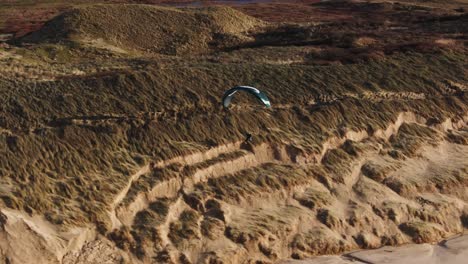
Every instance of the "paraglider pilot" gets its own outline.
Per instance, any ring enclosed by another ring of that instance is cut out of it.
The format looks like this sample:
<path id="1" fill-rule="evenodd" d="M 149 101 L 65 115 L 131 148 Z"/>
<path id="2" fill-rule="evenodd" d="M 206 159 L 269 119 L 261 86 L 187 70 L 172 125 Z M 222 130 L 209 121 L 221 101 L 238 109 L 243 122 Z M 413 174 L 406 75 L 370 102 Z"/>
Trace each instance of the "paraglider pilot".
<path id="1" fill-rule="evenodd" d="M 247 132 L 246 135 L 245 143 L 253 142 L 252 141 L 253 137 L 251 133 Z"/>

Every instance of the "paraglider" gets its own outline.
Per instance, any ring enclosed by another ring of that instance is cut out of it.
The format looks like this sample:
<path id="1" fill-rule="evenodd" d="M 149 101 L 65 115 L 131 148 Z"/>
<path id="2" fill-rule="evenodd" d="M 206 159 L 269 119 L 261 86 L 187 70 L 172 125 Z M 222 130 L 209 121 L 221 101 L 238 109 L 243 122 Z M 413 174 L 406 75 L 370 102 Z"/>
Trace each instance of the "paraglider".
<path id="1" fill-rule="evenodd" d="M 256 88 L 248 86 L 236 86 L 226 91 L 223 96 L 222 101 L 223 106 L 227 108 L 230 104 L 235 94 L 239 91 L 244 91 L 249 93 L 253 95 L 268 108 L 272 106 L 271 105 L 270 101 L 266 95 L 262 92 Z"/>
<path id="2" fill-rule="evenodd" d="M 225 92 L 222 98 L 222 103 L 225 108 L 228 108 L 235 94 L 239 91 L 243 91 L 251 94 L 255 96 L 262 104 L 268 108 L 272 107 L 270 101 L 266 95 L 266 94 L 254 87 L 248 86 L 235 86 Z M 245 135 L 245 141 L 242 143 L 245 144 L 250 145 L 253 141 L 253 136 L 250 132 L 246 132 Z"/>

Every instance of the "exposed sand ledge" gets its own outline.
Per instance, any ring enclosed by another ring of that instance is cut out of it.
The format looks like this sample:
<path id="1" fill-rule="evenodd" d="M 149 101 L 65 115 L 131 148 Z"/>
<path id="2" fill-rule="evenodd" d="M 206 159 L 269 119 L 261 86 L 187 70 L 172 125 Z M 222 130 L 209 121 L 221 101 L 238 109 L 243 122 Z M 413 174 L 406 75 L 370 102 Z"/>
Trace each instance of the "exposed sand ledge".
<path id="1" fill-rule="evenodd" d="M 75 252 L 80 251 L 85 243 L 96 239 L 96 233 L 93 227 L 78 227 L 66 230 L 62 230 L 49 222 L 41 216 L 30 216 L 25 213 L 19 211 L 3 208 L 0 212 L 2 219 L 0 234 L 0 246 L 2 254 L 11 256 L 8 263 L 54 263 L 58 262 L 71 252 Z"/>
<path id="2" fill-rule="evenodd" d="M 327 152 L 333 149 L 338 148 L 348 140 L 359 142 L 369 138 L 378 138 L 388 141 L 391 136 L 396 134 L 403 123 L 415 123 L 423 125 L 427 125 L 427 119 L 412 112 L 400 112 L 396 117 L 394 122 L 390 122 L 385 128 L 376 130 L 371 134 L 364 130 L 347 131 L 345 135 L 341 137 L 336 136 L 328 138 L 322 145 L 322 150 L 317 153 L 305 153 L 300 151 L 296 152 L 288 149 L 284 146 L 272 146 L 269 144 L 262 144 L 254 148 L 253 152 L 232 161 L 218 163 L 197 171 L 187 179 L 175 178 L 159 183 L 148 192 L 138 194 L 136 198 L 128 205 L 120 204 L 127 194 L 133 183 L 137 181 L 141 175 L 149 172 L 151 167 L 162 168 L 178 162 L 186 166 L 196 164 L 216 157 L 222 154 L 229 153 L 240 149 L 242 142 L 239 141 L 218 146 L 207 150 L 203 152 L 198 152 L 187 155 L 175 157 L 168 160 L 159 161 L 142 167 L 133 175 L 129 177 L 129 181 L 127 185 L 114 200 L 109 213 L 112 223 L 112 230 L 120 227 L 123 225 L 130 226 L 138 212 L 148 207 L 149 203 L 157 198 L 164 197 L 175 197 L 182 189 L 186 189 L 201 181 L 206 181 L 210 178 L 214 178 L 234 173 L 238 171 L 253 167 L 262 163 L 279 161 L 284 162 L 291 162 L 305 165 L 320 163 Z M 459 129 L 468 123 L 468 115 L 464 115 L 457 120 L 448 118 L 437 124 L 429 125 L 434 129 L 445 132 L 451 129 Z M 356 168 L 360 169 L 360 165 Z"/>
<path id="3" fill-rule="evenodd" d="M 370 250 L 362 250 L 356 251 L 339 256 L 319 256 L 315 258 L 300 260 L 289 260 L 277 262 L 281 264 L 356 264 L 432 264 L 444 263 L 457 264 L 463 264 L 467 263 L 468 257 L 468 235 L 464 234 L 444 240 L 437 244 L 409 244 L 397 247 L 386 246 L 378 249 Z"/>
<path id="4" fill-rule="evenodd" d="M 62 232 L 48 222 L 37 216 L 31 217 L 17 211 L 2 208 L 2 213 L 7 218 L 3 228 L 3 234 L 9 243 L 9 247 L 4 245 L 3 249 L 11 248 L 11 253 L 15 252 L 14 247 L 27 248 L 28 254 L 16 254 L 12 263 L 39 263 L 35 261 L 46 263 L 69 263 L 69 256 L 73 260 L 76 256 L 71 257 L 70 253 L 81 255 L 86 244 L 91 244 L 100 246 L 105 245 L 111 248 L 104 248 L 113 255 L 119 255 L 125 258 L 122 251 L 108 244 L 107 240 L 101 237 L 96 238 L 94 232 L 90 229 L 78 229 L 67 232 Z M 328 255 L 302 260 L 284 260 L 276 263 L 281 264 L 372 264 L 376 263 L 389 264 L 434 264 L 438 263 L 465 264 L 468 257 L 468 234 L 463 234 L 442 241 L 436 244 L 411 244 L 395 247 L 386 246 L 378 249 L 355 251 L 341 255 Z M 140 261 L 132 258 L 133 263 Z M 21 241 L 21 245 L 16 244 Z"/>
<path id="5" fill-rule="evenodd" d="M 7 209 L 0 210 L 5 218 L 3 225 L 3 231 L 0 235 L 6 243 L 0 243 L 2 250 L 19 262 L 11 263 L 35 263 L 34 259 L 50 263 L 62 262 L 66 258 L 73 259 L 72 255 L 81 254 L 86 250 L 96 253 L 95 249 L 91 248 L 87 249 L 87 245 L 92 243 L 105 244 L 110 241 L 97 235 L 93 227 L 78 228 L 66 231 L 60 230 L 39 216 L 29 216 L 24 213 Z M 272 161 L 295 162 L 300 164 L 315 163 L 320 162 L 327 151 L 337 148 L 347 140 L 360 141 L 372 137 L 388 140 L 390 136 L 395 134 L 403 123 L 417 123 L 427 125 L 427 120 L 410 112 L 402 112 L 386 128 L 369 134 L 365 131 L 349 131 L 342 137 L 332 137 L 325 141 L 321 151 L 304 156 L 304 153 L 288 153 L 286 149 L 275 150 L 269 143 L 258 146 L 250 153 L 227 163 L 215 164 L 208 168 L 196 171 L 191 180 L 193 184 L 213 177 L 217 177 L 266 162 Z M 468 257 L 468 235 L 459 238 L 450 239 L 437 245 L 424 244 L 399 247 L 385 247 L 380 249 L 353 252 L 342 256 L 323 256 L 312 259 L 297 261 L 293 259 L 291 263 L 352 263 L 348 260 L 353 259 L 355 263 L 442 263 L 463 263 Z M 112 220 L 113 228 L 131 224 L 135 214 L 140 210 L 146 208 L 149 202 L 155 198 L 171 193 L 175 194 L 184 184 L 179 180 L 165 182 L 153 188 L 149 193 L 139 196 L 131 207 L 119 207 L 134 182 L 138 180 L 140 176 L 150 171 L 150 166 L 163 167 L 175 162 L 187 164 L 195 164 L 228 152 L 235 151 L 240 148 L 240 141 L 220 146 L 203 152 L 175 158 L 154 164 L 143 166 L 130 177 L 128 183 L 114 199 L 109 212 Z M 445 131 L 452 129 L 456 130 L 467 124 L 468 116 L 464 116 L 458 120 L 447 119 L 438 124 L 431 125 L 434 129 Z M 168 225 L 171 220 L 177 219 L 184 208 L 179 202 L 169 209 L 170 215 L 167 219 L 166 224 L 161 228 L 164 244 L 170 244 L 167 235 Z M 111 243 L 107 243 L 110 254 L 122 256 L 122 252 Z M 27 250 L 29 254 L 19 254 L 18 249 Z M 413 259 L 419 262 L 408 262 Z M 288 260 L 280 263 L 289 263 Z"/>

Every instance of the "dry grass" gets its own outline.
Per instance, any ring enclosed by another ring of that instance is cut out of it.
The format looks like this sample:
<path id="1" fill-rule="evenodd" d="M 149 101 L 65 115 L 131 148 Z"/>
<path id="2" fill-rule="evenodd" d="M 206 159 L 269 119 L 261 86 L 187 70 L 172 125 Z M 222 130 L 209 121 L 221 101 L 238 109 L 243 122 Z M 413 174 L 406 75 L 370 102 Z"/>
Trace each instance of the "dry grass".
<path id="1" fill-rule="evenodd" d="M 400 225 L 400 229 L 407 234 L 412 237 L 413 241 L 416 243 L 422 243 L 430 241 L 434 241 L 432 236 L 440 236 L 444 232 L 441 227 L 433 224 L 430 224 L 422 222 L 408 222 L 410 223 L 405 223 Z"/>
<path id="2" fill-rule="evenodd" d="M 173 243 L 177 246 L 181 246 L 184 241 L 188 241 L 196 239 L 200 237 L 198 229 L 199 228 L 198 224 L 198 220 L 200 216 L 197 211 L 191 210 L 186 210 L 181 213 L 179 220 L 171 223 L 170 228 L 169 237 Z"/>
<path id="3" fill-rule="evenodd" d="M 1 84 L 3 113 L 1 126 L 15 133 L 2 142 L 5 152 L 1 164 L 4 186 L 10 186 L 11 192 L 3 194 L 3 201 L 10 207 L 54 215 L 71 223 L 87 222 L 106 217 L 104 211 L 111 197 L 119 191 L 141 161 L 141 156 L 160 160 L 192 152 L 198 149 L 175 147 L 174 142 L 192 142 L 207 146 L 241 140 L 246 131 L 255 131 L 258 141 L 287 142 L 293 141 L 304 150 L 317 150 L 324 139 L 335 133 L 329 129 L 344 124 L 351 129 L 375 129 L 385 127 L 398 111 L 411 110 L 430 117 L 443 117 L 452 112 L 467 111 L 462 97 L 432 97 L 426 101 L 384 101 L 376 104 L 352 99 L 339 101 L 326 106 L 300 106 L 320 94 L 340 94 L 365 90 L 412 91 L 436 95 L 441 93 L 433 83 L 437 80 L 458 80 L 463 84 L 463 55 L 449 53 L 442 56 L 413 55 L 391 57 L 384 63 L 321 68 L 306 66 L 295 67 L 256 65 L 226 65 L 206 64 L 194 67 L 183 67 L 171 69 L 155 69 L 144 72 L 131 72 L 95 78 L 75 78 L 63 81 L 27 84 L 19 88 L 13 83 L 6 81 Z M 244 111 L 238 109 L 222 110 L 217 98 L 228 87 L 239 83 L 256 83 L 258 87 L 263 88 L 277 105 L 297 105 L 296 108 L 267 111 L 255 109 Z M 89 120 L 82 124 L 52 122 L 61 118 L 82 117 Z M 163 113 L 156 119 L 141 117 L 138 113 Z M 120 119 L 104 119 L 109 113 L 124 117 Z M 61 183 L 70 188 L 69 192 L 58 189 Z M 103 115 L 101 121 L 92 119 Z M 425 65 L 418 69 L 415 65 Z M 175 95 L 173 87 L 178 87 Z M 148 189 L 150 185 L 138 189 Z"/>
<path id="4" fill-rule="evenodd" d="M 287 146 L 288 151 L 305 155 L 320 152 L 325 141 L 333 136 L 342 137 L 347 130 L 365 130 L 370 134 L 393 123 L 400 112 L 413 112 L 435 124 L 449 118 L 457 119 L 467 112 L 467 93 L 461 87 L 468 82 L 465 67 L 467 56 L 462 37 L 441 48 L 425 34 L 413 44 L 410 35 L 433 29 L 435 22 L 427 19 L 433 16 L 442 17 L 423 8 L 404 10 L 397 5 L 328 6 L 324 4 L 313 8 L 340 10 L 341 14 L 350 8 L 375 11 L 375 25 L 360 19 L 347 23 L 275 25 L 244 33 L 263 23 L 228 8 L 191 10 L 143 6 L 93 6 L 76 9 L 55 19 L 40 31 L 23 39 L 39 41 L 30 47 L 10 47 L 24 62 L 19 69 L 13 63 L 1 60 L 1 69 L 7 73 L 0 78 L 0 198 L 4 206 L 44 216 L 53 223 L 64 226 L 94 224 L 120 247 L 142 258 L 156 255 L 165 261 L 170 257 L 166 249 L 160 248 L 161 235 L 157 229 L 166 222 L 172 200 L 150 201 L 150 207 L 137 213 L 133 225 L 112 231 L 107 211 L 115 196 L 127 185 L 130 176 L 146 164 L 207 150 L 214 146 L 243 140 L 247 131 L 254 133 L 255 145 Z M 348 142 L 326 153 L 321 164 L 309 165 L 267 163 L 195 185 L 183 198 L 197 200 L 203 207 L 187 209 L 169 225 L 169 240 L 178 248 L 207 237 L 213 240 L 224 238 L 244 245 L 250 250 L 260 250 L 266 258 L 276 259 L 267 245 L 251 245 L 272 232 L 281 238 L 297 215 L 317 209 L 319 226 L 293 238 L 294 258 L 319 253 L 333 253 L 351 248 L 349 241 L 338 237 L 325 241 L 331 230 L 347 221 L 355 226 L 370 220 L 365 210 L 348 201 L 357 220 L 346 219 L 329 209 L 353 168 L 352 164 L 368 150 L 362 145 L 382 144 L 397 164 L 418 156 L 421 147 L 445 139 L 459 145 L 466 144 L 466 137 L 461 130 L 442 134 L 422 124 L 403 124 L 389 142 Z M 358 184 L 392 189 L 403 196 L 411 190 L 426 191 L 433 185 L 436 192 L 447 193 L 441 186 L 466 185 L 466 171 L 454 170 L 442 181 L 430 177 L 419 186 L 410 181 L 385 180 L 386 168 L 367 163 L 361 170 L 367 178 Z M 184 164 L 152 170 L 133 184 L 122 203 L 127 206 L 138 195 L 152 189 L 158 183 L 245 155 L 245 151 L 234 151 L 190 166 Z M 273 212 L 261 208 L 249 215 L 253 224 L 248 228 L 227 224 L 222 204 L 254 203 L 257 198 L 277 194 L 290 195 L 292 205 Z M 272 101 L 272 110 L 258 107 L 246 97 L 238 96 L 230 109 L 222 109 L 220 98 L 226 89 L 239 84 L 252 85 L 264 90 Z M 443 17 L 442 26 L 434 32 L 436 39 L 461 31 L 465 16 Z M 147 53 L 124 54 L 73 41 L 99 37 L 114 45 Z M 432 215 L 398 210 L 399 204 L 381 212 L 382 218 L 397 222 L 398 218 L 407 215 L 425 222 Z M 386 28 L 384 17 L 413 26 L 394 39 L 398 32 Z M 407 233 L 421 233 L 414 239 L 431 240 L 409 224 L 400 227 Z M 368 229 L 364 235 L 355 234 L 358 241 L 370 246 Z M 402 239 L 385 233 L 386 243 L 402 243 Z M 132 30 L 124 23 L 116 23 L 116 17 L 133 24 L 143 23 Z M 362 187 L 354 199 L 361 198 L 372 192 Z M 51 75 L 50 80 L 33 81 L 31 77 Z M 384 29 L 381 39 L 368 33 Z M 84 75 L 70 74 L 70 69 L 76 66 Z M 421 21 L 411 20 L 414 13 L 422 13 Z M 93 23 L 108 25 L 109 30 L 92 26 Z M 310 188 L 317 180 L 323 184 L 322 188 Z M 279 63 L 292 56 L 295 63 Z M 239 24 L 232 26 L 231 20 L 237 16 Z M 167 56 L 156 53 L 179 54 L 184 56 Z M 278 217 L 285 211 L 290 219 Z M 297 193 L 297 187 L 304 187 L 306 191 Z"/>
<path id="5" fill-rule="evenodd" d="M 93 5 L 74 9 L 63 14 L 46 23 L 43 28 L 23 38 L 22 42 L 42 42 L 46 41 L 53 42 L 68 40 L 85 43 L 90 40 L 101 39 L 106 43 L 116 46 L 125 50 L 139 50 L 145 52 L 153 52 L 165 54 L 195 54 L 207 52 L 209 48 L 208 44 L 215 34 L 239 35 L 257 26 L 262 25 L 260 21 L 227 7 L 215 7 L 204 9 L 189 9 L 185 10 L 165 7 L 158 7 L 142 5 Z M 117 23 L 122 20 L 127 24 Z"/>

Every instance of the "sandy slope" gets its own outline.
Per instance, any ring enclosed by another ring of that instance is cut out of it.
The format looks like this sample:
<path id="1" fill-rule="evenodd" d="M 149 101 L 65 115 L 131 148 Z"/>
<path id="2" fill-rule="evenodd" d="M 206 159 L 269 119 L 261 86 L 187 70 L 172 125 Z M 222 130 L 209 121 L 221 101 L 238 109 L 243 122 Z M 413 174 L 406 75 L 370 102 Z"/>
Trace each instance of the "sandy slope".
<path id="1" fill-rule="evenodd" d="M 418 143 L 403 160 L 388 156 L 390 145 L 398 146 L 401 140 L 409 144 L 410 127 L 424 126 L 428 122 L 412 113 L 404 112 L 385 128 L 371 134 L 349 131 L 342 137 L 326 139 L 321 151 L 309 157 L 284 147 L 265 144 L 250 146 L 236 142 L 212 148 L 206 151 L 178 157 L 144 166 L 129 178 L 128 183 L 114 199 L 111 208 L 114 232 L 107 238 L 96 234 L 92 228 L 64 229 L 50 223 L 38 216 L 31 217 L 21 212 L 2 209 L 2 253 L 12 263 L 33 263 L 37 258 L 44 262 L 83 263 L 91 262 L 114 263 L 123 260 L 134 262 L 151 262 L 147 257 L 140 259 L 129 253 L 144 249 L 146 257 L 152 254 L 162 262 L 176 261 L 181 255 L 193 262 L 216 260 L 229 263 L 245 262 L 254 257 L 263 261 L 292 258 L 305 258 L 300 263 L 344 263 L 351 259 L 367 263 L 394 263 L 411 259 L 418 263 L 443 260 L 454 261 L 462 259 L 465 255 L 466 237 L 452 239 L 435 246 L 425 244 L 393 248 L 387 247 L 373 251 L 359 251 L 340 256 L 307 259 L 316 254 L 338 253 L 361 247 L 371 248 L 400 243 L 434 241 L 463 230 L 460 220 L 465 209 L 466 187 L 457 185 L 457 178 L 466 174 L 468 149 L 466 145 L 456 144 L 445 140 L 446 133 L 460 133 L 461 137 L 466 137 L 466 121 L 446 122 L 430 127 L 432 143 L 425 142 L 421 136 L 416 137 Z M 175 164 L 181 164 L 176 175 L 161 181 L 145 191 L 136 187 L 147 179 L 148 172 L 159 173 Z M 130 230 L 143 237 L 148 230 L 155 230 L 157 238 L 149 244 L 130 240 L 125 234 Z M 357 151 L 357 155 L 344 156 L 345 163 L 339 160 L 327 169 L 331 153 L 338 150 Z M 306 175 L 318 170 L 325 172 L 338 182 L 323 182 L 316 176 L 310 178 Z M 269 176 L 278 173 L 287 173 L 280 182 Z M 372 164 L 372 169 L 364 169 L 365 164 Z M 127 247 L 127 243 L 134 243 L 135 248 Z M 313 165 L 311 172 L 303 169 Z M 161 256 L 161 252 L 167 252 L 167 257 Z M 444 187 L 435 187 L 442 182 Z"/>
<path id="2" fill-rule="evenodd" d="M 291 260 L 278 262 L 284 264 L 346 264 L 350 263 L 363 264 L 372 264 L 376 263 L 383 264 L 397 264 L 401 263 L 416 264 L 435 264 L 440 263 L 461 264 L 465 263 L 468 258 L 468 235 L 460 235 L 443 241 L 438 244 L 429 244 L 407 245 L 396 247 L 390 247 L 388 246 L 373 250 L 365 250 L 353 252 L 342 256 L 324 256 L 302 260 Z"/>

